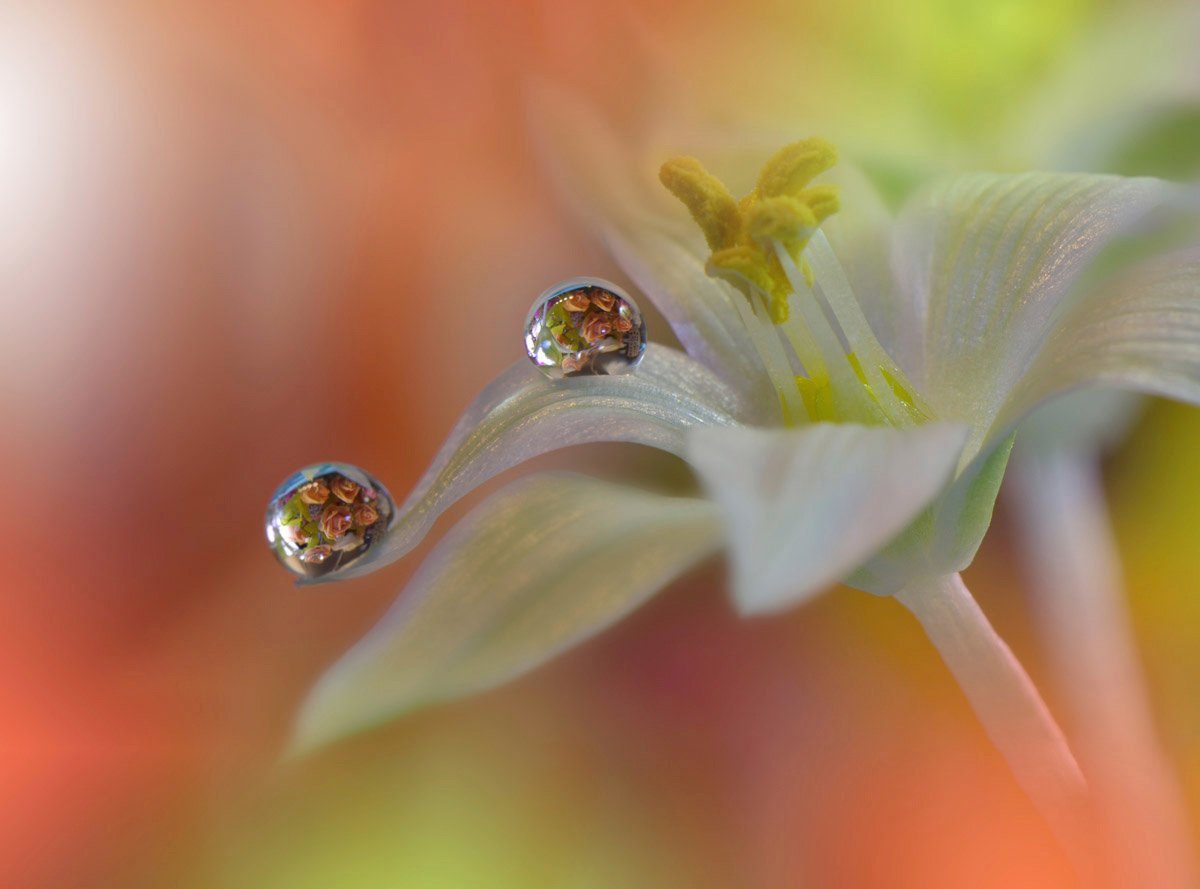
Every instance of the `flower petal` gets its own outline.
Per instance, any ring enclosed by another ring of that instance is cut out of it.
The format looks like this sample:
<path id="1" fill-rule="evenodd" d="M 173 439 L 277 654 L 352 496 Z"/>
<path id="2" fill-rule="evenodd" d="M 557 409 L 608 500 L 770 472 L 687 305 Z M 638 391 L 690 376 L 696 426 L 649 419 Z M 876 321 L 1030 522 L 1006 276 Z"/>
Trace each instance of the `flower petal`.
<path id="1" fill-rule="evenodd" d="M 914 381 L 940 418 L 971 422 L 974 431 L 968 451 L 975 452 L 1004 435 L 988 435 L 996 416 L 1041 346 L 1050 324 L 1088 261 L 1117 236 L 1129 231 L 1173 193 L 1167 183 L 1156 180 L 1087 175 L 1031 173 L 1016 175 L 968 175 L 952 177 L 915 198 L 901 218 L 894 247 L 894 260 L 902 290 L 915 319 L 919 342 L 906 345 L 908 353 L 925 355 Z"/>
<path id="2" fill-rule="evenodd" d="M 743 613 L 771 612 L 792 605 L 851 573 L 900 532 L 936 497 L 952 476 L 967 436 L 966 426 L 940 423 L 903 430 L 842 424 L 819 424 L 798 430 L 734 429 L 698 429 L 688 436 L 688 458 L 723 511 L 731 540 L 735 599 Z"/>
<path id="3" fill-rule="evenodd" d="M 523 359 L 488 386 L 464 414 L 421 481 L 399 510 L 386 539 L 362 561 L 337 574 L 337 580 L 368 573 L 404 556 L 421 541 L 439 515 L 468 492 L 498 474 L 536 456 L 568 446 L 593 442 L 632 442 L 683 454 L 685 430 L 698 425 L 733 425 L 737 402 L 733 393 L 698 363 L 672 348 L 653 343 L 635 372 L 619 376 L 599 376 L 550 381 Z"/>
<path id="4" fill-rule="evenodd" d="M 1102 288 L 1087 295 L 1060 319 L 1018 390 L 1014 392 L 997 421 L 997 428 L 1010 428 L 1040 404 L 1061 393 L 1096 387 L 1128 389 L 1200 404 L 1200 248 L 1193 248 L 1143 263 Z"/>
<path id="5" fill-rule="evenodd" d="M 687 214 L 670 202 L 656 175 L 662 158 L 639 154 L 581 99 L 565 95 L 550 86 L 535 90 L 530 120 L 539 153 L 554 183 L 579 221 L 603 243 L 620 266 L 661 311 L 687 352 L 724 379 L 746 399 L 766 410 L 777 411 L 778 400 L 733 301 L 742 298 L 728 285 L 707 275 L 704 265 L 709 252 Z"/>
<path id="6" fill-rule="evenodd" d="M 575 475 L 547 474 L 524 479 L 503 489 L 472 512 L 431 553 L 387 616 L 321 679 L 303 707 L 293 746 L 300 752 L 382 722 L 418 706 L 491 687 L 519 675 L 617 621 L 718 546 L 721 536 L 718 509 L 706 500 L 662 496 Z"/>
<path id="7" fill-rule="evenodd" d="M 1009 459 L 1014 437 L 1010 436 L 973 459 L 955 475 L 954 479 L 904 531 L 892 540 L 846 581 L 848 585 L 878 595 L 893 595 L 906 586 L 956 573 L 970 565 L 990 525 L 995 502 Z"/>

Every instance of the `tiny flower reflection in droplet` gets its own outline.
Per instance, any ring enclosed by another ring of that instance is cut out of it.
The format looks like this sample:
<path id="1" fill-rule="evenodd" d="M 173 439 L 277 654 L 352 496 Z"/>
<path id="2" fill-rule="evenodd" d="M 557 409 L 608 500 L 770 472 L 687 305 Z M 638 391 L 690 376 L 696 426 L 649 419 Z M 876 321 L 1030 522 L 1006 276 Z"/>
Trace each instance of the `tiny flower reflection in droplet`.
<path id="1" fill-rule="evenodd" d="M 326 577 L 355 562 L 386 534 L 395 512 L 393 501 L 385 488 L 363 470 L 344 463 L 319 463 L 292 474 L 276 491 L 266 508 L 265 531 L 269 545 L 281 563 L 300 578 Z"/>
<path id="2" fill-rule="evenodd" d="M 614 284 L 595 278 L 577 278 L 552 287 L 537 299 L 526 320 L 525 340 L 528 357 L 551 379 L 567 376 L 614 375 L 632 371 L 640 362 L 646 349 L 646 329 L 642 314 L 629 296 Z"/>

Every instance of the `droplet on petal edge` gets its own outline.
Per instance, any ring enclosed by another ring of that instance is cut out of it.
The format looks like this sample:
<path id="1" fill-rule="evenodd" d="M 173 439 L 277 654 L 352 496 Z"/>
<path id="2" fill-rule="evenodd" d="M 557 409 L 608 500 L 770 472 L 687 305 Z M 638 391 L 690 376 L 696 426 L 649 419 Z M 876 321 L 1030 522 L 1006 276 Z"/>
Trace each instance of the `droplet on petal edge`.
<path id="1" fill-rule="evenodd" d="M 268 503 L 265 519 L 265 532 L 269 546 L 281 564 L 298 577 L 305 579 L 327 577 L 357 561 L 388 533 L 396 512 L 394 502 L 386 489 L 365 471 L 345 463 L 326 462 L 309 466 L 293 474 L 280 485 Z"/>
<path id="2" fill-rule="evenodd" d="M 531 361 L 547 376 L 555 379 L 579 376 L 624 374 L 635 369 L 644 356 L 647 340 L 646 327 L 642 314 L 635 303 L 622 289 L 607 281 L 596 278 L 577 278 L 559 284 L 545 291 L 535 302 L 526 320 L 525 329 L 526 351 Z"/>

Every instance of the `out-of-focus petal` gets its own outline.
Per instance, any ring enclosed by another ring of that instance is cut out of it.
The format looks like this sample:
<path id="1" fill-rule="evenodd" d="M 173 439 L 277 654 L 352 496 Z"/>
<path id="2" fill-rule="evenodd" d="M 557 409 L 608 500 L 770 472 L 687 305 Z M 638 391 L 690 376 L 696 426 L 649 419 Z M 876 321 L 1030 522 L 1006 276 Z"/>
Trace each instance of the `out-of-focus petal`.
<path id="1" fill-rule="evenodd" d="M 899 533 L 946 487 L 957 464 L 968 432 L 963 425 L 938 423 L 904 430 L 843 424 L 819 424 L 798 430 L 734 429 L 696 429 L 689 437 L 687 455 L 725 515 L 732 552 L 735 600 L 743 613 L 773 612 L 792 605 L 850 574 Z"/>
<path id="2" fill-rule="evenodd" d="M 485 501 L 447 535 L 427 558 L 388 616 L 321 679 L 302 709 L 292 748 L 300 753 L 426 704 L 482 690 L 517 676 L 617 621 L 717 547 L 722 536 L 717 508 L 708 501 L 659 495 L 574 475 L 546 474 L 519 481 Z"/>
<path id="3" fill-rule="evenodd" d="M 738 402 L 733 392 L 701 365 L 684 354 L 660 344 L 652 344 L 635 372 L 618 376 L 592 376 L 553 381 L 546 378 L 525 360 L 517 363 L 488 386 L 467 409 L 421 481 L 400 508 L 388 535 L 366 559 L 336 574 L 338 580 L 367 573 L 403 557 L 420 542 L 441 513 L 474 488 L 502 472 L 532 458 L 567 446 L 597 442 L 631 442 L 683 455 L 685 431 L 694 426 L 728 426 L 737 423 Z"/>
<path id="4" fill-rule="evenodd" d="M 1099 389 L 1075 392 L 1055 400 L 1041 409 L 1035 410 L 1021 422 L 1019 441 L 1014 451 L 1015 459 L 1027 453 L 1046 454 L 1056 452 L 1099 453 L 1114 447 L 1122 441 L 1141 414 L 1143 399 L 1131 392 L 1111 389 Z"/>
<path id="5" fill-rule="evenodd" d="M 742 298 L 730 286 L 705 274 L 705 262 L 710 252 L 684 212 L 667 202 L 666 190 L 657 182 L 657 168 L 666 157 L 642 156 L 629 147 L 585 102 L 546 86 L 534 91 L 530 114 L 534 138 L 550 177 L 580 222 L 604 244 L 620 266 L 661 311 L 687 352 L 727 381 L 747 401 L 766 411 L 777 411 L 778 400 L 733 300 Z"/>

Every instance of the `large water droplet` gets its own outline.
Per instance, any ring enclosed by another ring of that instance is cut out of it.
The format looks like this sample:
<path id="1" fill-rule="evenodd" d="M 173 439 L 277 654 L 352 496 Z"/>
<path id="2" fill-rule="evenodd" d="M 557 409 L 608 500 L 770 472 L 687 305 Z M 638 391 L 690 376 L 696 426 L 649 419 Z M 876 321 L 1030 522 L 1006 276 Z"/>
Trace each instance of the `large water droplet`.
<path id="1" fill-rule="evenodd" d="M 526 320 L 525 339 L 528 357 L 549 377 L 622 374 L 631 371 L 640 363 L 646 349 L 646 327 L 641 313 L 631 298 L 616 285 L 598 278 L 576 278 L 557 285 L 544 292 L 534 304 Z"/>
<path id="2" fill-rule="evenodd" d="M 293 474 L 281 484 L 269 501 L 265 519 L 265 531 L 269 545 L 281 564 L 302 578 L 326 577 L 357 561 L 385 536 L 395 514 L 394 502 L 385 488 L 366 472 L 349 464 L 326 462 L 309 466 Z"/>

